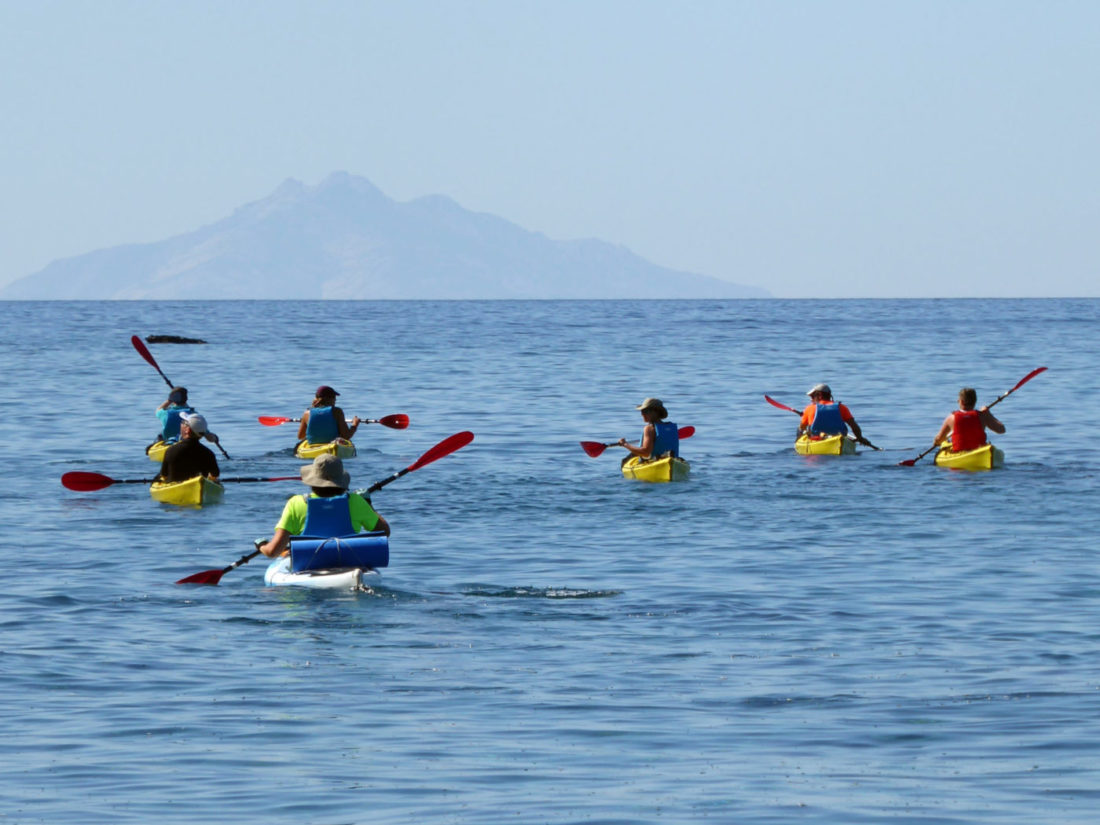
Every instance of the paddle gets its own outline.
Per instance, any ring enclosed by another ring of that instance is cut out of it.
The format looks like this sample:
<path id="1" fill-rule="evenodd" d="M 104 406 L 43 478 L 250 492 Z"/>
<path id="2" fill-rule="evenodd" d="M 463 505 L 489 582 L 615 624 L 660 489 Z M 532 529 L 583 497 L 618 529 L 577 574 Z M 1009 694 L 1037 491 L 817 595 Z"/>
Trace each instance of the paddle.
<path id="1" fill-rule="evenodd" d="M 175 386 L 162 370 L 142 340 L 137 335 L 131 336 L 131 343 L 137 351 L 149 364 L 153 366 L 171 389 Z"/>
<path id="2" fill-rule="evenodd" d="M 620 446 L 617 442 L 610 443 L 606 443 L 587 441 L 581 441 L 580 445 L 587 455 L 594 458 L 600 456 L 607 447 Z M 683 439 L 689 438 L 695 434 L 695 428 L 689 425 L 678 429 L 678 438 Z"/>
<path id="3" fill-rule="evenodd" d="M 783 410 L 791 412 L 797 415 L 801 416 L 801 412 L 779 402 L 765 394 L 764 396 L 766 401 L 773 406 Z M 865 438 L 857 438 L 853 437 L 853 439 L 875 450 L 880 450 L 884 449 L 874 445 Z"/>
<path id="4" fill-rule="evenodd" d="M 158 479 L 115 479 L 108 476 L 92 472 L 73 471 L 63 474 L 61 481 L 66 488 L 77 491 L 93 491 L 102 489 L 115 484 L 150 484 Z M 222 477 L 218 479 L 219 483 L 244 483 L 301 480 L 297 475 L 293 477 Z"/>
<path id="5" fill-rule="evenodd" d="M 367 495 L 378 490 L 408 473 L 415 471 L 462 448 L 474 440 L 474 433 L 467 431 L 454 434 L 440 442 L 420 456 L 413 464 L 383 480 L 375 483 L 361 493 Z M 260 555 L 260 545 L 265 541 L 258 538 L 255 542 L 256 550 L 242 557 L 232 564 L 224 568 L 204 571 L 184 578 L 175 583 L 179 584 L 202 584 L 217 585 L 224 574 Z"/>
<path id="6" fill-rule="evenodd" d="M 408 416 L 404 414 L 395 414 L 384 416 L 379 419 L 361 419 L 361 423 L 378 423 L 386 427 L 396 429 L 404 429 L 409 426 L 410 420 Z M 258 422 L 265 426 L 276 426 L 287 423 L 296 423 L 301 421 L 301 418 L 293 418 L 273 416 L 258 416 Z"/>
<path id="7" fill-rule="evenodd" d="M 131 343 L 137 351 L 149 364 L 153 366 L 165 381 L 171 389 L 176 387 L 161 369 L 149 350 L 137 335 L 131 336 Z M 208 432 L 203 436 L 208 440 L 215 444 L 227 460 L 231 458 L 221 445 L 217 436 L 213 433 Z"/>
<path id="8" fill-rule="evenodd" d="M 1026 375 L 1013 387 L 986 406 L 987 409 L 991 408 L 1009 396 L 1033 378 L 1048 369 L 1046 366 L 1037 368 Z M 905 466 L 910 467 L 930 453 L 937 449 L 941 445 L 934 445 L 913 459 L 909 459 L 899 462 L 898 466 Z"/>

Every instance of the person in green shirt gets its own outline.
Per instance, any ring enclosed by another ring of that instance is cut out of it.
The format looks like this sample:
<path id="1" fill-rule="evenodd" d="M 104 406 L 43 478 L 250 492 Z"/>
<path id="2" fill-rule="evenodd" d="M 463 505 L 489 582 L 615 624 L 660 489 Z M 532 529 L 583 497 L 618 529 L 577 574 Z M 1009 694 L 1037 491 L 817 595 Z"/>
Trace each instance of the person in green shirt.
<path id="1" fill-rule="evenodd" d="M 390 535 L 390 526 L 373 508 L 369 500 L 357 493 L 347 493 L 351 476 L 345 471 L 341 459 L 329 454 L 316 457 L 312 464 L 301 467 L 302 482 L 310 486 L 311 492 L 307 495 L 295 495 L 288 500 L 271 539 L 257 548 L 266 556 L 275 557 L 288 551 L 291 537 L 304 534 L 308 522 L 322 525 L 322 532 L 327 532 L 333 523 L 350 524 L 350 532 L 369 531 L 380 531 Z M 335 510 L 327 502 L 342 498 L 347 501 L 347 521 L 341 508 L 337 504 Z M 317 533 L 317 529 L 314 525 L 310 530 L 311 535 Z"/>

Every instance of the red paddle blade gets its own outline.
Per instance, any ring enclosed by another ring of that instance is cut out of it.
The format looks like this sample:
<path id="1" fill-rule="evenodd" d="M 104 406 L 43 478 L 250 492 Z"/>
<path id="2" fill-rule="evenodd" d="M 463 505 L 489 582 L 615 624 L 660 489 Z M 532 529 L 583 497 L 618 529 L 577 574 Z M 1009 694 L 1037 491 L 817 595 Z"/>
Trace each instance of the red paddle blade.
<path id="1" fill-rule="evenodd" d="M 276 426 L 293 421 L 293 419 L 285 417 L 269 416 L 258 416 L 258 422 L 265 426 Z"/>
<path id="2" fill-rule="evenodd" d="M 452 453 L 471 443 L 474 439 L 474 434 L 469 431 L 463 431 L 450 436 L 427 451 L 407 469 L 411 472 Z"/>
<path id="3" fill-rule="evenodd" d="M 1032 371 L 1017 383 L 1009 392 L 1013 392 L 1018 389 L 1034 377 L 1048 369 L 1047 367 L 1041 367 Z"/>
<path id="4" fill-rule="evenodd" d="M 902 466 L 911 467 L 915 465 L 917 459 L 908 459 L 902 461 L 898 463 L 898 466 Z"/>
<path id="5" fill-rule="evenodd" d="M 74 471 L 63 474 L 61 481 L 66 488 L 78 491 L 92 491 L 102 489 L 116 482 L 113 478 L 97 473 Z"/>
<path id="6" fill-rule="evenodd" d="M 213 569 L 191 575 L 177 581 L 176 584 L 192 584 L 217 585 L 225 572 L 221 569 Z"/>
<path id="7" fill-rule="evenodd" d="M 689 438 L 693 436 L 695 432 L 695 427 L 691 425 L 679 428 L 678 433 L 678 438 L 683 439 Z"/>
<path id="8" fill-rule="evenodd" d="M 404 429 L 408 427 L 410 422 L 409 416 L 404 414 L 395 414 L 382 417 L 378 422 L 384 426 L 395 429 Z"/>
<path id="9" fill-rule="evenodd" d="M 595 458 L 601 455 L 609 445 L 597 442 L 587 441 L 581 441 L 580 444 L 582 448 L 588 456 Z"/>
<path id="10" fill-rule="evenodd" d="M 790 407 L 779 402 L 767 395 L 764 395 L 765 400 L 774 407 L 797 414 L 801 414 L 798 411 Z"/>
<path id="11" fill-rule="evenodd" d="M 142 340 L 137 335 L 131 336 L 131 343 L 139 354 L 151 365 L 159 370 L 159 366 Z"/>

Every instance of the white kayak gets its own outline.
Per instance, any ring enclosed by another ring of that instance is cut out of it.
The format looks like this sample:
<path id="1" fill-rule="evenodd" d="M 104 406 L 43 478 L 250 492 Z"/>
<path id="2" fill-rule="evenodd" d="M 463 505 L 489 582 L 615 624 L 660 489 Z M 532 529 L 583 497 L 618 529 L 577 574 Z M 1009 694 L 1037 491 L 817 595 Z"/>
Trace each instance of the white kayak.
<path id="1" fill-rule="evenodd" d="M 291 539 L 290 553 L 275 560 L 265 571 L 265 583 L 271 586 L 297 586 L 321 589 L 363 590 L 379 582 L 381 578 L 378 568 L 387 566 L 389 558 L 388 536 L 381 532 L 370 532 L 323 539 L 314 537 L 295 537 Z"/>
<path id="2" fill-rule="evenodd" d="M 264 581 L 269 586 L 295 586 L 319 589 L 352 590 L 365 590 L 380 583 L 382 574 L 375 568 L 346 568 L 311 570 L 292 572 L 290 556 L 285 556 L 277 559 L 269 565 L 265 572 Z"/>

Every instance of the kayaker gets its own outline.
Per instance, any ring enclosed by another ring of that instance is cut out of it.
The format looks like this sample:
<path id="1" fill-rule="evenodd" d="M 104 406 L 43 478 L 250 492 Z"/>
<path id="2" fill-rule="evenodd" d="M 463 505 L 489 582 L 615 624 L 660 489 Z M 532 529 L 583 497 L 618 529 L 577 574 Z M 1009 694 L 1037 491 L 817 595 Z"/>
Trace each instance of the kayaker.
<path id="1" fill-rule="evenodd" d="M 216 481 L 221 473 L 214 452 L 200 442 L 204 435 L 214 436 L 208 432 L 206 419 L 198 413 L 180 415 L 180 440 L 166 449 L 158 478 L 162 481 L 171 482 L 184 481 L 202 475 Z"/>
<path id="2" fill-rule="evenodd" d="M 640 412 L 645 424 L 640 444 L 636 447 L 622 438 L 618 441 L 618 445 L 624 447 L 631 453 L 644 459 L 657 458 L 667 454 L 679 457 L 678 447 L 679 443 L 678 429 L 675 423 L 667 421 L 668 412 L 660 399 L 649 397 L 636 407 Z"/>
<path id="3" fill-rule="evenodd" d="M 939 446 L 950 439 L 952 452 L 960 452 L 976 449 L 987 443 L 986 432 L 987 428 L 1001 435 L 1006 431 L 1005 425 L 1001 422 L 984 406 L 977 410 L 974 409 L 977 399 L 976 390 L 966 386 L 959 391 L 958 399 L 959 409 L 948 415 L 934 439 L 934 444 Z"/>
<path id="4" fill-rule="evenodd" d="M 313 463 L 300 468 L 301 480 L 312 489 L 309 495 L 295 495 L 287 501 L 272 538 L 258 549 L 270 558 L 288 551 L 291 536 L 303 535 L 326 538 L 351 535 L 361 531 L 381 531 L 389 536 L 390 528 L 385 519 L 374 510 L 369 500 L 357 493 L 347 493 L 351 477 L 344 469 L 342 460 L 330 454 L 323 454 L 314 459 Z"/>
<path id="5" fill-rule="evenodd" d="M 167 399 L 156 409 L 156 414 L 161 424 L 161 432 L 156 441 L 174 442 L 180 439 L 180 416 L 196 412 L 188 403 L 188 390 L 183 387 L 172 387 Z"/>
<path id="6" fill-rule="evenodd" d="M 340 438 L 351 440 L 357 430 L 361 419 L 356 415 L 349 426 L 341 408 L 335 406 L 338 392 L 328 385 L 318 386 L 310 409 L 303 413 L 297 436 L 299 441 L 305 440 L 308 444 L 325 444 Z"/>
<path id="7" fill-rule="evenodd" d="M 861 430 L 848 407 L 842 403 L 833 400 L 831 389 L 828 384 L 820 383 L 812 387 L 806 394 L 811 398 L 811 403 L 805 407 L 802 413 L 798 435 L 806 434 L 813 437 L 840 435 L 847 435 L 850 429 L 857 443 L 873 448 L 875 447 L 863 437 Z"/>

